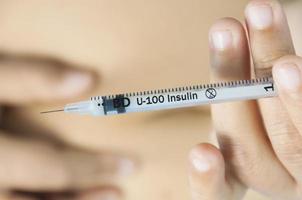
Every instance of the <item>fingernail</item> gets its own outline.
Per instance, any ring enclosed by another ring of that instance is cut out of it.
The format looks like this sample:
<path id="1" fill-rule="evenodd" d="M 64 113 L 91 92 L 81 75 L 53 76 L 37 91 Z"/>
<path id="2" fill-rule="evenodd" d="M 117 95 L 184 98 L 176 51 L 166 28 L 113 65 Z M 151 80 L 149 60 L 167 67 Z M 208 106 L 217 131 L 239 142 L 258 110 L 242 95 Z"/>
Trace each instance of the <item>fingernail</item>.
<path id="1" fill-rule="evenodd" d="M 266 29 L 272 26 L 273 22 L 273 13 L 272 8 L 270 5 L 266 4 L 260 4 L 258 5 L 252 5 L 248 7 L 247 12 L 247 17 L 250 24 L 255 28 L 261 30 Z"/>
<path id="2" fill-rule="evenodd" d="M 119 166 L 120 166 L 119 170 L 119 174 L 123 176 L 126 176 L 131 174 L 134 173 L 135 170 L 137 165 L 136 165 L 135 161 L 127 159 L 121 159 L 120 162 Z"/>
<path id="3" fill-rule="evenodd" d="M 233 43 L 233 37 L 231 31 L 216 31 L 212 33 L 212 43 L 215 49 L 220 50 L 225 50 L 231 48 Z"/>
<path id="4" fill-rule="evenodd" d="M 58 91 L 59 95 L 63 96 L 66 98 L 73 97 L 81 94 L 92 87 L 93 79 L 93 77 L 91 73 L 83 72 L 68 72 L 65 76 L 64 74 L 63 80 L 59 86 L 59 87 Z"/>
<path id="5" fill-rule="evenodd" d="M 200 155 L 196 155 L 195 153 L 192 153 L 191 158 L 191 162 L 193 166 L 195 169 L 196 170 L 203 173 L 204 172 L 206 172 L 210 170 L 211 168 L 210 160 L 204 156 Z"/>
<path id="6" fill-rule="evenodd" d="M 287 91 L 294 91 L 292 92 L 298 91 L 301 89 L 302 85 L 302 81 L 301 72 L 297 65 L 292 63 L 285 63 L 280 66 L 277 66 L 275 69 L 275 76 L 276 80 L 283 89 Z"/>

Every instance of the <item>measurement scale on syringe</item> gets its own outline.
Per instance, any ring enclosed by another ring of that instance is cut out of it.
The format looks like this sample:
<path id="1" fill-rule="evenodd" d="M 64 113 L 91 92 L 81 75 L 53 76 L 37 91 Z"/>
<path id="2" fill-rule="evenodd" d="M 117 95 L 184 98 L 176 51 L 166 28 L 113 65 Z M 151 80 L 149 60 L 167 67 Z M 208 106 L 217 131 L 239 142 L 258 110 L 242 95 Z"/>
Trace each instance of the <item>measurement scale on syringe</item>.
<path id="1" fill-rule="evenodd" d="M 234 81 L 222 83 L 190 86 L 168 89 L 152 90 L 148 91 L 122 94 L 106 96 L 100 96 L 92 97 L 90 100 L 66 105 L 64 109 L 60 110 L 47 111 L 42 113 L 62 112 L 80 114 L 84 114 L 96 116 L 101 116 L 122 114 L 138 112 L 152 111 L 168 109 L 188 107 L 201 105 L 243 100 L 248 100 L 273 97 L 277 96 L 277 92 L 272 78 L 258 78 L 260 79 Z"/>

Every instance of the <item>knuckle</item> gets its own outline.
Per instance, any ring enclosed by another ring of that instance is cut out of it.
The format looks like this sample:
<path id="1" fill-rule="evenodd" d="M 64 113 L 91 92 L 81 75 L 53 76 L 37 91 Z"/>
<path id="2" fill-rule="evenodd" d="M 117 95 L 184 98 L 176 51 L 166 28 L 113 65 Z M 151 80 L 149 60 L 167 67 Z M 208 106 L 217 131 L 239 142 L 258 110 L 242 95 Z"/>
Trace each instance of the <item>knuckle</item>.
<path id="1" fill-rule="evenodd" d="M 270 138 L 274 147 L 275 150 L 282 159 L 282 160 L 286 161 L 292 165 L 293 166 L 302 166 L 302 140 L 301 136 L 297 131 L 295 127 L 290 123 L 278 122 L 273 123 L 275 124 L 270 124 L 269 126 Z"/>
<path id="2" fill-rule="evenodd" d="M 302 58 L 298 56 L 296 56 L 292 51 L 292 54 L 287 54 L 280 58 L 277 62 L 277 64 L 280 63 L 278 64 L 291 61 L 298 61 L 302 60 Z"/>
<path id="3" fill-rule="evenodd" d="M 292 167 L 299 167 L 299 169 L 302 165 L 302 151 L 301 144 L 299 145 L 295 142 L 291 143 L 290 143 L 283 145 L 285 146 L 281 149 L 282 151 L 282 155 L 281 155 L 285 161 L 286 160 Z"/>
<path id="4" fill-rule="evenodd" d="M 293 126 L 290 121 L 286 120 L 285 122 L 283 117 L 279 119 L 271 120 L 266 120 L 266 126 L 269 133 L 269 136 L 273 138 L 270 139 L 278 139 L 275 141 L 279 141 L 282 142 L 285 136 L 291 135 L 295 132 L 295 128 Z"/>
<path id="5" fill-rule="evenodd" d="M 286 104 L 293 106 L 297 108 L 302 107 L 302 94 L 300 90 L 298 91 L 290 91 L 292 92 L 288 95 L 283 95 L 284 101 L 285 99 Z"/>
<path id="6" fill-rule="evenodd" d="M 287 120 L 284 121 L 284 118 L 277 120 L 275 120 L 267 121 L 266 127 L 269 134 L 269 136 L 273 143 L 279 144 L 280 145 L 284 145 L 288 143 L 288 139 L 291 138 L 292 140 L 294 136 L 295 138 L 297 134 L 297 131 L 293 124 L 292 125 L 291 121 Z"/>
<path id="7" fill-rule="evenodd" d="M 282 49 L 278 50 L 275 50 L 273 53 L 269 54 L 262 53 L 254 59 L 255 72 L 257 77 L 266 76 L 272 76 L 272 68 L 275 62 L 284 56 L 289 54 L 290 51 L 287 49 Z"/>
<path id="8" fill-rule="evenodd" d="M 226 161 L 231 167 L 233 173 L 238 176 L 240 176 L 236 178 L 242 179 L 243 177 L 250 176 L 258 174 L 260 169 L 259 170 L 258 160 L 257 155 L 255 155 L 249 152 L 247 148 L 244 147 L 244 145 L 239 143 L 240 142 L 235 142 L 231 139 L 227 137 L 224 136 L 219 138 L 219 142 Z"/>
<path id="9" fill-rule="evenodd" d="M 263 55 L 259 56 L 259 58 L 255 61 L 256 65 L 265 66 L 272 66 L 273 63 L 282 57 L 289 54 L 290 51 L 287 48 L 285 49 L 274 50 L 274 52 L 268 53 L 263 53 Z"/>

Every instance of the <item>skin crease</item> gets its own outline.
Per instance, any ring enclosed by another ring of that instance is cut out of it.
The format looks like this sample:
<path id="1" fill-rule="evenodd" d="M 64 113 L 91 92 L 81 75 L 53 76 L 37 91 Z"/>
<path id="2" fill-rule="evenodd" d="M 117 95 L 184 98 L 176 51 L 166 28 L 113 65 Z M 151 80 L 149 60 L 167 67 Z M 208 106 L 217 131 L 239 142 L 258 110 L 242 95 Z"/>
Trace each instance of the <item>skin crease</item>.
<path id="1" fill-rule="evenodd" d="M 30 0 L 23 4 L 17 1 L 0 1 L 0 25 L 2 29 L 0 33 L 1 50 L 15 53 L 19 53 L 51 55 L 75 64 L 81 68 L 98 71 L 99 82 L 96 88 L 83 96 L 68 100 L 69 102 L 84 99 L 92 95 L 104 94 L 185 85 L 208 81 L 208 63 L 207 36 L 209 27 L 217 18 L 228 16 L 243 18 L 243 9 L 247 2 L 238 0 L 226 1 L 216 0 L 209 3 L 209 7 L 205 7 L 203 2 L 195 1 L 151 1 L 146 5 L 140 1 L 133 1 L 126 3 L 109 1 L 46 1 Z M 66 142 L 79 147 L 100 151 L 122 152 L 137 157 L 140 162 L 140 170 L 133 176 L 126 180 L 122 186 L 126 191 L 127 199 L 151 199 L 179 200 L 189 198 L 185 161 L 190 148 L 197 143 L 208 141 L 208 134 L 212 129 L 208 110 L 204 108 L 183 109 L 164 112 L 138 114 L 105 118 L 97 118 L 59 114 L 46 116 L 38 115 L 40 111 L 61 107 L 65 102 L 53 102 L 46 104 L 35 104 L 12 110 L 6 114 L 7 123 L 14 124 L 18 123 L 22 131 L 28 129 L 27 124 L 43 126 L 53 135 Z M 264 199 L 252 193 L 247 199 Z M 44 129 L 40 130 L 38 134 L 43 134 Z M 294 7 L 288 9 L 298 9 Z"/>
<path id="2" fill-rule="evenodd" d="M 30 52 L 55 56 L 88 69 L 96 70 L 100 78 L 99 85 L 92 92 L 81 97 L 69 99 L 69 102 L 85 99 L 92 95 L 107 94 L 128 91 L 177 86 L 203 82 L 207 82 L 208 66 L 208 55 L 207 40 L 208 28 L 219 16 L 232 15 L 240 16 L 246 2 L 226 3 L 223 10 L 220 6 L 222 1 L 213 1 L 212 7 L 216 10 L 210 12 L 198 1 L 150 1 L 148 6 L 140 1 L 133 1 L 129 3 L 96 0 L 87 2 L 79 0 L 62 7 L 62 1 L 32 1 L 21 5 L 16 1 L 4 1 L 1 12 L 0 23 L 6 32 L 2 31 L 0 37 L 2 47 L 14 52 Z M 61 107 L 66 102 L 59 103 L 28 107 L 8 112 L 5 118 L 11 118 L 12 123 L 28 121 L 46 127 L 50 133 L 73 145 L 99 151 L 111 151 L 125 153 L 138 158 L 141 166 L 135 175 L 126 180 L 122 186 L 128 199 L 189 199 L 186 169 L 187 152 L 199 141 L 206 141 L 211 128 L 211 124 L 208 111 L 202 108 L 184 109 L 166 112 L 145 113 L 105 118 L 97 118 L 59 114 L 43 116 L 39 115 L 40 111 Z M 7 19 L 14 20 L 7 24 Z"/>
<path id="3" fill-rule="evenodd" d="M 227 30 L 232 33 L 233 43 L 223 49 L 215 47 L 215 43 L 210 40 L 211 61 L 213 69 L 211 75 L 211 80 L 222 81 L 233 79 L 243 79 L 251 76 L 249 72 L 241 69 L 250 69 L 250 50 L 253 60 L 252 71 L 256 71 L 256 76 L 265 76 L 271 72 L 274 77 L 279 93 L 279 97 L 254 101 L 236 102 L 212 105 L 212 116 L 220 150 L 209 144 L 198 144 L 190 153 L 190 180 L 192 196 L 194 200 L 242 199 L 247 188 L 251 188 L 266 195 L 272 199 L 286 199 L 290 200 L 301 199 L 301 122 L 300 108 L 301 104 L 301 67 L 302 59 L 295 53 L 286 18 L 280 4 L 273 0 L 254 0 L 247 5 L 245 12 L 248 31 L 248 42 L 245 35 L 242 24 L 235 19 L 225 18 L 218 21 L 210 28 L 209 36 Z M 237 74 L 226 74 L 223 68 L 230 67 L 239 69 Z M 206 168 L 200 166 L 209 166 L 206 171 L 201 169 Z M 240 62 L 232 62 L 232 58 Z M 269 72 L 269 66 L 274 68 Z M 251 48 L 246 48 L 249 43 Z M 224 41 L 224 45 L 230 43 Z M 231 55 L 232 51 L 237 53 Z M 212 173 L 213 169 L 217 173 Z M 224 36 L 223 40 L 228 38 Z"/>

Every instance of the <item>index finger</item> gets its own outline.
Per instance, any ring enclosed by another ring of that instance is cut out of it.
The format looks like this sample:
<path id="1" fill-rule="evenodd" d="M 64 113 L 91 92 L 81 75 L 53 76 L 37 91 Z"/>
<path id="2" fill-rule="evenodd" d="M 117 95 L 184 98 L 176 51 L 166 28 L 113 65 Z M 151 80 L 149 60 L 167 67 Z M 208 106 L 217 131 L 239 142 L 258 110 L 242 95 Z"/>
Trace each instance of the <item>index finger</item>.
<path id="1" fill-rule="evenodd" d="M 95 80 L 95 77 L 93 73 L 87 70 L 79 69 L 74 65 L 60 60 L 56 58 L 43 57 L 39 56 L 15 55 L 13 54 L 0 54 L 0 103 L 5 104 L 20 104 L 44 101 L 60 100 L 74 97 L 83 93 L 92 88 Z"/>

